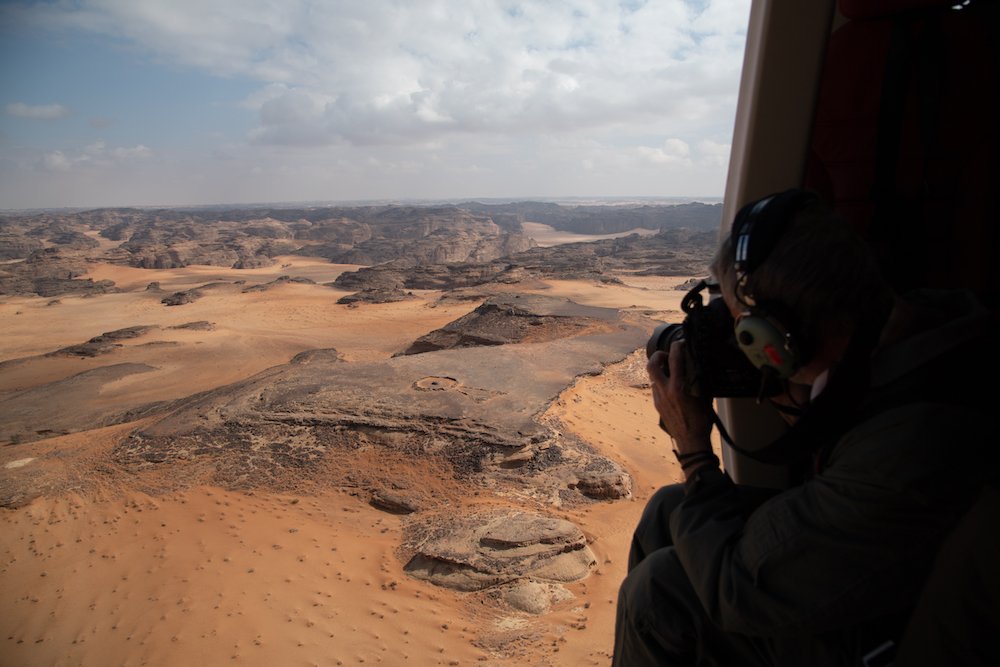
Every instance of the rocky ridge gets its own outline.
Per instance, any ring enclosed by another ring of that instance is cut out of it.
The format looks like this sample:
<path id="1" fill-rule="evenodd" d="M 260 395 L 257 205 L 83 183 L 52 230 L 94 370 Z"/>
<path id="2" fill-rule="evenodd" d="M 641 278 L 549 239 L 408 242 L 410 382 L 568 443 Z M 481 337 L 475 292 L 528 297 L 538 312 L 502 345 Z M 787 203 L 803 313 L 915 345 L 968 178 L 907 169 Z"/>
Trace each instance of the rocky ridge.
<path id="1" fill-rule="evenodd" d="M 617 207 L 575 207 L 536 203 L 489 205 L 471 203 L 458 206 L 404 206 L 322 207 L 303 209 L 103 209 L 79 212 L 0 216 L 0 294 L 55 296 L 67 294 L 98 294 L 116 290 L 114 283 L 81 279 L 91 261 L 111 262 L 141 268 L 168 269 L 199 264 L 248 269 L 272 264 L 276 255 L 295 254 L 324 257 L 335 263 L 379 266 L 380 277 L 366 274 L 356 279 L 360 289 L 421 288 L 407 283 L 431 285 L 517 280 L 520 273 L 596 275 L 605 267 L 632 261 L 644 265 L 671 259 L 679 272 L 688 248 L 703 256 L 701 246 L 713 239 L 719 216 L 718 206 L 700 205 Z M 618 232 L 642 226 L 662 230 L 654 242 L 599 243 L 595 248 L 567 250 L 532 248 L 534 244 L 523 232 L 523 221 L 542 221 L 564 230 L 591 233 Z M 412 275 L 404 280 L 397 276 L 401 271 Z"/>

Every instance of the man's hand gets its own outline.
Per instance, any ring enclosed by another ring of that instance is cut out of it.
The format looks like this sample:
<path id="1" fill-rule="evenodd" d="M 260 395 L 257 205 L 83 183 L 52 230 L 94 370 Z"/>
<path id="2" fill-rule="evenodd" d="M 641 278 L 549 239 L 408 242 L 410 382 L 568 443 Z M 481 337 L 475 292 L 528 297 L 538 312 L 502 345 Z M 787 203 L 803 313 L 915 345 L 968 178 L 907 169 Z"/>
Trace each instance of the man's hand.
<path id="1" fill-rule="evenodd" d="M 669 355 L 661 350 L 656 352 L 648 359 L 647 370 L 651 383 L 654 406 L 659 414 L 662 425 L 674 440 L 676 452 L 681 455 L 700 451 L 711 452 L 710 435 L 712 424 L 710 417 L 711 399 L 696 398 L 688 395 L 683 391 L 684 363 L 684 341 L 676 341 L 671 344 Z M 669 377 L 663 370 L 665 363 L 669 365 Z"/>

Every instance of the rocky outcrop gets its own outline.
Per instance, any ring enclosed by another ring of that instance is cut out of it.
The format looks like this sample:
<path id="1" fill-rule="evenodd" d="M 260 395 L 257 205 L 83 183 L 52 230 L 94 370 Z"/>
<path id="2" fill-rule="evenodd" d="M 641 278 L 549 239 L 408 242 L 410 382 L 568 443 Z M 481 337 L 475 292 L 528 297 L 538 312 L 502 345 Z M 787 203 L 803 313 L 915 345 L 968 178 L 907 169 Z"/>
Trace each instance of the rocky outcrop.
<path id="1" fill-rule="evenodd" d="M 271 265 L 277 255 L 293 253 L 325 257 L 335 262 L 379 267 L 353 278 L 344 273 L 337 285 L 347 289 L 433 289 L 517 280 L 520 275 L 594 276 L 623 265 L 632 270 L 689 274 L 692 261 L 702 265 L 695 273 L 704 273 L 700 234 L 704 234 L 714 249 L 718 208 L 701 204 L 629 207 L 573 207 L 536 203 L 497 205 L 469 204 L 458 206 L 406 206 L 328 207 L 301 209 L 115 209 L 0 217 L 0 259 L 26 260 L 0 268 L 0 293 L 30 295 L 96 294 L 114 290 L 112 283 L 81 280 L 88 260 L 127 264 L 138 268 L 169 269 L 201 264 L 250 269 Z M 645 226 L 663 230 L 659 240 L 625 241 L 593 244 L 590 248 L 535 249 L 519 223 L 523 220 L 545 222 L 563 230 L 586 233 L 616 232 Z M 102 250 L 95 233 L 118 246 Z"/>
<path id="2" fill-rule="evenodd" d="M 517 311 L 497 309 L 490 320 L 502 330 L 520 330 L 520 320 L 533 319 L 546 335 L 519 337 L 520 343 L 448 349 L 396 357 L 385 361 L 342 363 L 335 351 L 309 353 L 245 381 L 194 398 L 152 426 L 134 434 L 114 451 L 117 463 L 138 470 L 151 465 L 199 460 L 210 463 L 215 472 L 209 481 L 235 488 L 263 484 L 281 485 L 315 475 L 366 490 L 401 488 L 397 475 L 408 466 L 402 461 L 433 461 L 450 476 L 487 489 L 495 489 L 550 505 L 629 496 L 627 476 L 618 464 L 596 454 L 586 444 L 539 420 L 549 404 L 579 375 L 599 372 L 604 364 L 624 358 L 644 342 L 654 323 L 626 317 L 611 309 L 590 309 L 558 299 L 524 299 Z M 401 461 L 381 477 L 359 478 L 356 458 L 371 450 L 383 452 L 379 457 Z M 559 320 L 582 315 L 582 327 L 565 328 Z M 412 496 L 416 505 L 433 510 L 434 499 Z"/>
<path id="3" fill-rule="evenodd" d="M 566 583 L 586 578 L 597 561 L 580 529 L 569 521 L 529 512 L 505 510 L 466 513 L 458 517 L 453 513 L 431 517 L 412 524 L 409 528 L 405 550 L 414 552 L 403 569 L 411 576 L 451 589 L 468 592 L 509 585 L 522 581 Z M 541 611 L 533 601 L 541 597 L 538 590 L 520 605 Z"/>
<path id="4" fill-rule="evenodd" d="M 717 246 L 716 232 L 693 232 L 686 230 L 669 230 L 653 236 L 632 235 L 622 238 L 533 249 L 491 262 L 412 266 L 399 262 L 391 262 L 341 274 L 332 285 L 344 290 L 383 289 L 427 289 L 452 290 L 494 283 L 512 284 L 531 279 L 573 279 L 586 278 L 602 281 L 614 281 L 609 275 L 619 272 L 653 275 L 700 275 L 705 273 Z"/>
<path id="5" fill-rule="evenodd" d="M 123 346 L 119 341 L 137 338 L 158 327 L 147 325 L 138 325 L 104 333 L 80 344 L 66 347 L 47 354 L 46 356 L 68 356 L 93 357 L 105 354 Z"/>
<path id="6" fill-rule="evenodd" d="M 202 289 L 193 289 L 177 292 L 161 299 L 161 303 L 167 306 L 177 306 L 189 304 L 201 298 L 204 294 Z"/>
<path id="7" fill-rule="evenodd" d="M 421 337 L 400 355 L 418 354 L 437 350 L 476 346 L 487 346 L 526 342 L 539 342 L 610 330 L 616 325 L 608 309 L 585 307 L 565 299 L 525 294 L 506 294 L 489 298 L 472 312 L 438 330 Z"/>
<path id="8" fill-rule="evenodd" d="M 202 320 L 203 321 L 196 321 L 173 326 L 167 327 L 167 329 L 182 330 L 211 331 L 215 329 L 215 325 L 210 322 Z"/>
<path id="9" fill-rule="evenodd" d="M 280 285 L 289 284 L 307 284 L 312 285 L 317 284 L 313 280 L 301 277 L 292 277 L 283 275 L 267 283 L 263 283 L 244 288 L 241 292 L 246 293 L 266 291 Z"/>
<path id="10" fill-rule="evenodd" d="M 80 279 L 87 271 L 86 262 L 78 255 L 64 249 L 53 247 L 34 251 L 23 261 L 7 264 L 0 267 L 0 294 L 25 296 L 34 295 L 49 297 L 68 295 L 95 295 L 117 291 L 112 281 L 108 280 L 95 281 L 91 279 Z"/>
<path id="11" fill-rule="evenodd" d="M 28 237 L 22 234 L 10 233 L 0 233 L 0 261 L 26 258 L 34 252 L 42 249 L 43 245 L 41 241 L 35 238 Z"/>
<path id="12" fill-rule="evenodd" d="M 369 288 L 340 298 L 337 303 L 343 305 L 356 306 L 362 303 L 377 304 L 398 302 L 415 298 L 412 292 L 405 291 L 400 289 Z"/>

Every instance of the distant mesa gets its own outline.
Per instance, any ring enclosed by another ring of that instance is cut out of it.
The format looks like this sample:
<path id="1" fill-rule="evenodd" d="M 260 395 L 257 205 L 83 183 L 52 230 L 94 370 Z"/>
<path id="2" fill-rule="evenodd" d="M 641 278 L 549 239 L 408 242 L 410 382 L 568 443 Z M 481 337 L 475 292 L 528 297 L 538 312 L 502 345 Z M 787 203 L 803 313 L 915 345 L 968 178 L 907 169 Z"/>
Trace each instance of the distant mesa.
<path id="1" fill-rule="evenodd" d="M 472 202 L 458 206 L 398 206 L 220 209 L 102 209 L 72 213 L 43 213 L 0 216 L 0 261 L 9 261 L 0 270 L 0 294 L 53 296 L 99 294 L 117 290 L 112 282 L 83 279 L 89 261 L 101 261 L 141 268 L 167 269 L 206 265 L 246 269 L 270 266 L 278 255 L 292 254 L 324 257 L 335 263 L 392 266 L 393 273 L 368 274 L 349 288 L 346 276 L 338 287 L 350 289 L 412 289 L 479 284 L 517 280 L 519 274 L 599 275 L 607 257 L 636 261 L 654 271 L 689 272 L 688 247 L 700 247 L 710 236 L 713 247 L 721 214 L 721 205 L 689 204 L 666 206 L 564 206 L 534 202 L 493 205 Z M 565 263 L 566 251 L 553 254 L 538 248 L 524 232 L 522 222 L 542 222 L 564 231 L 588 234 L 618 233 L 641 227 L 661 230 L 658 243 L 647 241 L 630 251 L 608 243 L 595 250 L 574 250 L 576 260 L 587 260 L 575 268 Z M 678 254 L 669 258 L 655 247 L 667 242 Z M 116 245 L 103 251 L 94 234 Z M 464 264 L 458 271 L 426 268 Z M 496 263 L 510 257 L 520 258 L 510 266 Z M 547 271 L 546 261 L 561 258 Z M 647 256 L 651 248 L 658 259 Z"/>
<path id="2" fill-rule="evenodd" d="M 590 235 L 601 235 L 619 233 L 641 228 L 662 231 L 683 228 L 700 231 L 717 232 L 721 223 L 722 205 L 696 202 L 674 204 L 590 205 L 567 206 L 553 203 L 525 201 L 505 204 L 485 204 L 477 202 L 468 202 L 458 205 L 472 212 L 491 216 L 495 219 L 506 217 L 519 221 L 530 221 L 546 224 L 558 230 Z"/>
<path id="3" fill-rule="evenodd" d="M 400 260 L 343 273 L 334 281 L 333 286 L 345 290 L 457 290 L 492 284 L 515 284 L 537 279 L 590 279 L 604 282 L 615 281 L 611 273 L 675 276 L 703 274 L 717 247 L 717 233 L 671 230 L 652 236 L 631 235 L 627 237 L 590 242 L 573 243 L 544 248 L 537 248 L 486 263 L 461 263 L 426 265 L 416 265 Z"/>

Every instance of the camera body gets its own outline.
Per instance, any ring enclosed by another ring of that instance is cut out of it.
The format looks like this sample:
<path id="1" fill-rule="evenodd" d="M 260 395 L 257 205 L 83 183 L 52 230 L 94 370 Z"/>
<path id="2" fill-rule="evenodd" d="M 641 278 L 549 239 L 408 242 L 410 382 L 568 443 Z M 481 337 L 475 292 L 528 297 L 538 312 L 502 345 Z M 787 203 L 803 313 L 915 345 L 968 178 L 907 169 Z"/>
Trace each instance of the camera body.
<path id="1" fill-rule="evenodd" d="M 781 392 L 781 384 L 773 377 L 764 373 L 752 364 L 737 343 L 734 332 L 735 322 L 723 298 L 711 298 L 705 304 L 701 292 L 708 288 L 710 295 L 717 292 L 717 287 L 702 281 L 688 292 L 682 301 L 682 310 L 687 314 L 682 323 L 665 323 L 657 327 L 647 343 L 647 359 L 658 350 L 668 351 L 674 341 L 685 340 L 683 389 L 690 396 L 713 398 L 720 397 L 753 397 L 772 396 Z M 669 367 L 663 369 L 669 376 Z"/>

